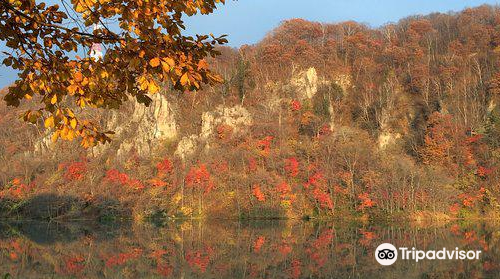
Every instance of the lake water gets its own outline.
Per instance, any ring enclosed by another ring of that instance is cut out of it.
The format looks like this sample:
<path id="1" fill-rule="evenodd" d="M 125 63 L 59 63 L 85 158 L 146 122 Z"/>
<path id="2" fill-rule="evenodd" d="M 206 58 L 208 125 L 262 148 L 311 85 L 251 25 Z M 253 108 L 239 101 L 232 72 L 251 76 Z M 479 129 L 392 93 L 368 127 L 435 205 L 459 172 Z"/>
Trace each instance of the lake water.
<path id="1" fill-rule="evenodd" d="M 342 222 L 274 221 L 215 221 L 207 222 L 191 221 L 158 225 L 125 223 L 108 225 L 89 223 L 38 223 L 34 222 L 12 223 L 0 223 L 0 278 L 500 278 L 500 228 L 498 224 L 461 222 L 437 225 L 427 224 L 366 224 Z M 421 250 L 436 250 L 445 249 L 482 250 L 480 260 L 424 260 L 418 262 L 398 259 L 392 266 L 380 266 L 374 258 L 374 252 L 378 245 L 385 242 L 393 243 L 396 247 L 414 247 Z"/>

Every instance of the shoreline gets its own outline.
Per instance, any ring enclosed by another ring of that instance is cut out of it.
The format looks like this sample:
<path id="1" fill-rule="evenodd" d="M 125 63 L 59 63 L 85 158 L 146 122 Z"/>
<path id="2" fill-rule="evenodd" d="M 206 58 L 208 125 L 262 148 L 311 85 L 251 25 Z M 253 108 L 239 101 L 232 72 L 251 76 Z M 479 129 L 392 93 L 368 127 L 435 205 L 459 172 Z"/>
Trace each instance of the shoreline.
<path id="1" fill-rule="evenodd" d="M 432 224 L 466 221 L 472 221 L 476 222 L 483 221 L 500 222 L 500 217 L 487 216 L 481 217 L 455 217 L 449 216 L 445 219 L 433 218 L 412 218 L 411 216 L 401 217 L 375 218 L 351 217 L 339 217 L 327 218 L 315 217 L 303 218 L 281 217 L 266 217 L 244 218 L 237 218 L 223 217 L 219 218 L 207 217 L 193 217 L 189 218 L 185 217 L 146 218 L 137 220 L 131 217 L 118 216 L 115 218 L 87 218 L 83 217 L 77 218 L 65 218 L 62 216 L 48 219 L 26 218 L 0 218 L 0 222 L 54 222 L 59 223 L 70 222 L 96 222 L 100 223 L 129 222 L 138 224 L 143 223 L 172 222 L 200 221 L 207 222 L 225 222 L 267 221 L 281 221 L 316 222 L 327 222 L 344 221 L 362 223 L 371 223 L 375 222 L 386 223 L 400 222 L 417 223 L 434 223 Z"/>

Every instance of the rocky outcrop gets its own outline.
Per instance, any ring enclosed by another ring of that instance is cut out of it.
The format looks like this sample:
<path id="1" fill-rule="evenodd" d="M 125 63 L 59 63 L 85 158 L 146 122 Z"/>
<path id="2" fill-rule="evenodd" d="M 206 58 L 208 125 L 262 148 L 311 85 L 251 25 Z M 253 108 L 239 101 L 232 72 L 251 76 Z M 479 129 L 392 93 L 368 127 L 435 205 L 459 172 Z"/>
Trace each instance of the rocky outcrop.
<path id="1" fill-rule="evenodd" d="M 192 135 L 184 137 L 183 137 L 178 144 L 175 152 L 174 155 L 178 157 L 184 161 L 188 158 L 195 153 L 199 145 L 200 140 L 198 135 Z"/>
<path id="2" fill-rule="evenodd" d="M 136 152 L 139 156 L 146 156 L 150 154 L 154 146 L 161 140 L 175 139 L 178 133 L 178 129 L 175 117 L 175 105 L 167 100 L 166 96 L 162 94 L 153 94 L 151 104 L 147 107 L 136 102 L 133 104 L 131 113 L 124 113 L 117 111 L 113 111 L 107 120 L 107 129 L 115 132 L 113 139 L 113 145 L 117 144 L 117 156 L 120 157 L 128 154 L 132 151 Z M 103 146 L 98 152 L 104 152 L 107 146 Z"/>
<path id="3" fill-rule="evenodd" d="M 200 138 L 205 140 L 208 139 L 214 135 L 216 129 L 219 125 L 223 125 L 231 127 L 234 134 L 240 134 L 246 132 L 248 127 L 252 124 L 252 117 L 248 110 L 241 106 L 238 105 L 233 107 L 227 107 L 221 106 L 217 107 L 215 111 L 205 112 L 202 116 L 202 124 Z"/>
<path id="4" fill-rule="evenodd" d="M 52 137 L 53 132 L 48 129 L 44 131 L 42 136 L 38 140 L 33 143 L 33 149 L 34 150 L 25 152 L 25 154 L 29 155 L 32 151 L 35 154 L 43 154 L 49 152 L 54 146 L 54 145 L 51 139 Z"/>
<path id="5" fill-rule="evenodd" d="M 318 90 L 319 81 L 317 73 L 315 68 L 309 68 L 308 70 L 301 72 L 297 75 L 292 78 L 290 83 L 296 91 L 297 97 L 299 100 L 312 99 L 316 94 Z"/>
<path id="6" fill-rule="evenodd" d="M 379 135 L 378 139 L 378 143 L 379 149 L 383 150 L 387 148 L 396 144 L 399 139 L 401 139 L 402 135 L 398 133 L 387 132 L 383 132 Z"/>
<path id="7" fill-rule="evenodd" d="M 182 132 L 179 128 L 176 119 L 177 105 L 169 100 L 166 93 L 151 96 L 153 102 L 147 107 L 134 101 L 125 105 L 119 110 L 102 113 L 103 129 L 116 132 L 112 137 L 113 141 L 110 145 L 100 145 L 92 149 L 93 155 L 105 155 L 108 151 L 114 153 L 107 155 L 120 157 L 127 156 L 132 152 L 140 156 L 149 156 L 160 141 L 167 140 L 175 141 Z M 179 139 L 176 150 L 175 155 L 185 160 L 199 149 L 209 148 L 217 133 L 217 128 L 222 125 L 231 128 L 232 135 L 241 135 L 247 132 L 249 127 L 253 124 L 253 117 L 247 109 L 240 105 L 229 107 L 220 105 L 213 110 L 204 112 L 201 117 L 201 125 L 199 134 L 189 134 Z M 268 94 L 269 99 L 263 103 L 270 112 L 278 110 L 283 104 L 289 104 L 292 98 L 300 101 L 311 100 L 317 95 L 320 86 L 336 83 L 345 91 L 351 85 L 349 75 L 339 75 L 337 79 L 327 80 L 319 78 L 315 68 L 310 68 L 295 74 L 288 84 L 271 84 L 265 89 L 274 93 Z M 50 135 L 46 135 L 35 147 L 40 151 L 50 150 L 51 143 Z M 333 104 L 329 104 L 329 112 L 333 114 Z"/>
<path id="8" fill-rule="evenodd" d="M 221 125 L 231 128 L 233 135 L 241 135 L 247 132 L 249 127 L 253 124 L 253 117 L 247 109 L 239 105 L 231 107 L 225 107 L 221 105 L 214 110 L 203 113 L 202 118 L 201 130 L 199 135 L 191 135 L 183 137 L 178 144 L 175 155 L 184 160 L 196 152 L 196 150 L 202 145 L 205 149 L 209 148 L 211 142 L 214 138 L 217 128 Z"/>

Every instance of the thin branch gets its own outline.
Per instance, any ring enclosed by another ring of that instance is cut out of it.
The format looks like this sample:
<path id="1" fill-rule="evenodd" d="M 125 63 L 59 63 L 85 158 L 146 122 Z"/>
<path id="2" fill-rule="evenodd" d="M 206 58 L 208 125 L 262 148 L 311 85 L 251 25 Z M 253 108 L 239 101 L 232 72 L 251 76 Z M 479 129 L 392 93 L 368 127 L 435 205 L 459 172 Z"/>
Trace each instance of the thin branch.
<path id="1" fill-rule="evenodd" d="M 89 37 L 101 40 L 108 41 L 119 41 L 124 39 L 116 36 L 106 37 L 96 35 L 84 32 L 77 31 L 66 27 L 55 24 L 45 22 L 41 22 L 30 16 L 21 11 L 18 10 L 10 4 L 5 0 L 0 0 L 0 4 L 6 8 L 8 10 L 19 16 L 46 27 L 63 30 L 70 33 L 75 34 L 82 36 Z M 111 33 L 114 35 L 116 34 Z"/>

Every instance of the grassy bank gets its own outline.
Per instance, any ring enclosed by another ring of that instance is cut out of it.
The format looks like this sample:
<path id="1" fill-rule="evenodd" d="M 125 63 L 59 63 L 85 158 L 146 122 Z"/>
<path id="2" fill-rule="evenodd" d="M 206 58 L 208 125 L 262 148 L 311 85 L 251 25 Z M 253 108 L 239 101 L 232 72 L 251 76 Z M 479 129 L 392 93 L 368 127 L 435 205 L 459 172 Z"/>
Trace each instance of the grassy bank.
<path id="1" fill-rule="evenodd" d="M 281 219 L 288 220 L 325 221 L 340 220 L 356 222 L 382 222 L 407 221 L 423 224 L 428 223 L 446 223 L 458 220 L 500 220 L 500 212 L 494 210 L 480 211 L 469 211 L 463 210 L 455 214 L 429 211 L 399 212 L 392 214 L 387 214 L 381 211 L 373 210 L 369 213 L 360 213 L 356 211 L 341 211 L 328 215 L 313 214 L 295 215 L 287 215 L 285 211 L 274 209 L 263 210 L 259 212 L 251 211 L 241 212 L 229 211 L 225 214 L 221 212 L 217 214 L 200 214 L 194 213 L 189 215 L 179 212 L 175 214 L 167 215 L 164 210 L 136 212 L 126 204 L 122 204 L 115 200 L 99 198 L 92 201 L 48 194 L 39 196 L 26 200 L 10 200 L 6 199 L 0 200 L 0 220 L 8 220 L 65 221 L 84 220 L 104 222 L 109 221 L 131 220 L 137 222 L 163 222 L 167 220 L 273 220 Z"/>

